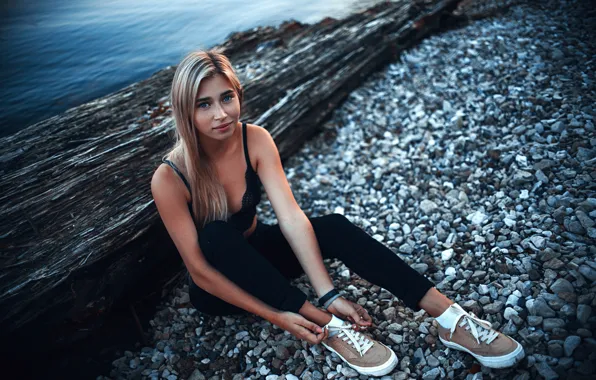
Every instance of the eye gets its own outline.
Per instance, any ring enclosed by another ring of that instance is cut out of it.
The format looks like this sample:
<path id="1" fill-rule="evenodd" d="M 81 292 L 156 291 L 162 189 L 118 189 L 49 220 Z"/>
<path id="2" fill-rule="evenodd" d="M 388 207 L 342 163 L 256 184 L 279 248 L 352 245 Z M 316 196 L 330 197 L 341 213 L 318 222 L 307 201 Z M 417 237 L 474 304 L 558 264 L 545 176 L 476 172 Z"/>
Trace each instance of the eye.
<path id="1" fill-rule="evenodd" d="M 226 103 L 230 102 L 234 97 L 234 96 L 230 94 L 223 96 L 223 102 Z"/>
<path id="2" fill-rule="evenodd" d="M 197 104 L 197 108 L 204 109 L 208 108 L 209 107 L 209 103 L 205 102 L 202 102 Z"/>

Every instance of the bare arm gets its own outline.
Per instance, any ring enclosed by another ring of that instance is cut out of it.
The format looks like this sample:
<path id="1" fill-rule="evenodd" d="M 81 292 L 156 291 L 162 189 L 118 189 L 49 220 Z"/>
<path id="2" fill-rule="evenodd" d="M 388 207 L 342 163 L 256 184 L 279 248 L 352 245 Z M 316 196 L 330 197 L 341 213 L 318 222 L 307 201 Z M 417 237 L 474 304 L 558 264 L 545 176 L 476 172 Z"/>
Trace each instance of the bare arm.
<path id="1" fill-rule="evenodd" d="M 178 250 L 191 277 L 195 284 L 209 293 L 229 303 L 274 323 L 278 311 L 245 291 L 218 271 L 207 262 L 200 248 L 196 228 L 187 206 L 187 189 L 180 186 L 180 182 L 175 173 L 163 164 L 156 170 L 151 183 L 152 194 L 159 213 L 169 234 Z"/>
<path id="2" fill-rule="evenodd" d="M 325 294 L 334 287 L 330 277 L 323 263 L 319 245 L 311 223 L 296 202 L 289 185 L 283 169 L 277 148 L 269 132 L 262 128 L 258 128 L 256 133 L 259 156 L 258 157 L 258 175 L 265 188 L 279 222 L 280 229 L 294 252 L 319 297 Z"/>

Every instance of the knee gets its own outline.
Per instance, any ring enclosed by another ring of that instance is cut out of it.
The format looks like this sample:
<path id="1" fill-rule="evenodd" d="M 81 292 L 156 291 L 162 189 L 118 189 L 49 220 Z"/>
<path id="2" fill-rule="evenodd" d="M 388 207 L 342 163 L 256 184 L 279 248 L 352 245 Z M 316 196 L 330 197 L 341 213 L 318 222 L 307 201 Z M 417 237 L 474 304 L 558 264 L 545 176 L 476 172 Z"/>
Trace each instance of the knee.
<path id="1" fill-rule="evenodd" d="M 321 218 L 324 218 L 332 223 L 343 224 L 347 224 L 345 223 L 351 224 L 351 222 L 342 214 L 337 213 L 333 213 L 324 216 Z"/>
<path id="2" fill-rule="evenodd" d="M 330 233 L 340 233 L 344 232 L 348 229 L 355 227 L 344 215 L 336 213 L 332 213 L 312 220 L 313 227 L 315 228 L 315 232 L 323 233 L 323 234 L 327 235 Z"/>

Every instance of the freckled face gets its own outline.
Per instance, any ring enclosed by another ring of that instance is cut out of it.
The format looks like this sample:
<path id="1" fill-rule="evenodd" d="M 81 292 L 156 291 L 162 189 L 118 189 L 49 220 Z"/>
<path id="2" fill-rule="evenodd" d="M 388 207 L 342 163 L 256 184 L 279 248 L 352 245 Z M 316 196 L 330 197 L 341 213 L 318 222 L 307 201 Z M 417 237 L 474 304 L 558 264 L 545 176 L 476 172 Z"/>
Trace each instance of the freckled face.
<path id="1" fill-rule="evenodd" d="M 216 75 L 209 78 L 203 79 L 199 87 L 195 109 L 194 118 L 195 126 L 201 134 L 218 140 L 222 140 L 232 135 L 237 126 L 240 114 L 240 106 L 238 97 L 231 84 L 225 76 L 221 75 Z"/>

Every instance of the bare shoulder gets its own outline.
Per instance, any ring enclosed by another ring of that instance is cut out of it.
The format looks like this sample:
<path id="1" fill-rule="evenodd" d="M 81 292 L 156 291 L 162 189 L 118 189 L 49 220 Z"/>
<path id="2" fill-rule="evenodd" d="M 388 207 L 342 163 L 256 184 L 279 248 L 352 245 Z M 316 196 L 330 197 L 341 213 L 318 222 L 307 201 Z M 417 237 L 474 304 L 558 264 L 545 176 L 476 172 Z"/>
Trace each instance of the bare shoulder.
<path id="1" fill-rule="evenodd" d="M 188 202 L 190 199 L 190 195 L 179 177 L 174 171 L 173 169 L 166 164 L 163 163 L 157 167 L 152 177 L 151 184 L 151 189 L 154 199 L 164 197 L 170 197 L 181 198 Z"/>
<path id="2" fill-rule="evenodd" d="M 268 130 L 263 127 L 257 125 L 251 124 L 247 124 L 247 136 L 249 149 L 251 147 L 258 147 L 257 149 L 253 149 L 253 151 L 260 152 L 266 152 L 272 149 L 277 150 L 274 142 L 273 138 Z"/>
<path id="3" fill-rule="evenodd" d="M 253 138 L 253 140 L 255 140 L 271 138 L 271 136 L 268 130 L 258 125 L 252 124 L 248 124 L 247 122 L 247 134 L 248 138 Z"/>

